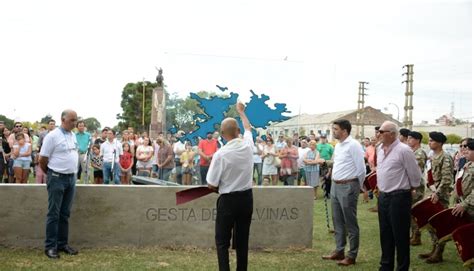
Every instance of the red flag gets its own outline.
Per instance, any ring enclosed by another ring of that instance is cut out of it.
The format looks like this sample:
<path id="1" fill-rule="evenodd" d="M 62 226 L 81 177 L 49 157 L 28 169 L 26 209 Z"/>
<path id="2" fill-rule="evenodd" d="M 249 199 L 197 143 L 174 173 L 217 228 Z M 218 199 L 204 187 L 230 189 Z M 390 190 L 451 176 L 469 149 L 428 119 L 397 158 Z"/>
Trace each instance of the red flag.
<path id="1" fill-rule="evenodd" d="M 210 189 L 206 186 L 201 186 L 199 187 L 195 187 L 188 189 L 176 192 L 176 204 L 179 205 L 193 200 L 202 197 L 211 193 L 215 191 Z"/>

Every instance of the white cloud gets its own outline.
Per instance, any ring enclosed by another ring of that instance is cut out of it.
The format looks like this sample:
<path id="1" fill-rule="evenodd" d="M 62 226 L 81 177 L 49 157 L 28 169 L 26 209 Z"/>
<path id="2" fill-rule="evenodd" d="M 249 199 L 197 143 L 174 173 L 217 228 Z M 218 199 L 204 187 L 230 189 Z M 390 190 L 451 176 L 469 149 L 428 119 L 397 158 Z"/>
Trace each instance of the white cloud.
<path id="1" fill-rule="evenodd" d="M 404 93 L 402 65 L 410 63 L 415 64 L 414 89 L 415 121 L 431 120 L 448 111 L 454 101 L 456 115 L 472 117 L 472 9 L 470 1 L 411 1 L 407 2 L 353 1 L 150 1 L 12 1 L 0 3 L 0 60 L 0 83 L 3 101 L 0 114 L 32 121 L 38 120 L 48 113 L 57 118 L 64 108 L 75 108 L 82 117 L 96 116 L 102 124 L 110 126 L 116 123 L 115 117 L 120 111 L 120 94 L 125 83 L 143 80 L 154 80 L 156 73 L 155 66 L 163 67 L 165 79 L 169 91 L 187 95 L 190 91 L 215 90 L 215 84 L 225 85 L 241 94 L 242 100 L 249 96 L 249 89 L 270 95 L 272 102 L 286 102 L 291 111 L 313 113 L 356 108 L 358 81 L 370 81 L 366 105 L 382 108 L 391 102 L 403 107 Z"/>

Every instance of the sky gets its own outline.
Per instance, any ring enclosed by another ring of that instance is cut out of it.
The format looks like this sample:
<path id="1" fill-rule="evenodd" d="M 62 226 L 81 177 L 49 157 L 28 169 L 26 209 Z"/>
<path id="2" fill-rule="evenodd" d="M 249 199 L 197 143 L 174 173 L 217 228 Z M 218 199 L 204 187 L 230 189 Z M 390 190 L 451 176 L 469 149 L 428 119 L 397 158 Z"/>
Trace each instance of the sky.
<path id="1" fill-rule="evenodd" d="M 217 91 L 216 84 L 238 93 L 241 101 L 246 102 L 250 96 L 250 89 L 270 96 L 270 103 L 286 103 L 292 114 L 305 113 L 312 114 L 357 109 L 358 81 L 369 81 L 365 104 L 397 116 L 403 117 L 405 87 L 402 83 L 405 64 L 414 64 L 414 122 L 428 121 L 432 124 L 438 116 L 449 113 L 453 104 L 455 117 L 473 120 L 472 69 L 472 2 L 459 0 L 373 1 L 159 1 L 136 0 L 132 1 L 33 1 L 0 1 L 0 77 L 1 99 L 0 114 L 22 121 L 38 121 L 48 113 L 58 120 L 63 109 L 72 108 L 83 118 L 96 117 L 103 126 L 114 126 L 118 121 L 115 116 L 123 111 L 120 106 L 122 88 L 129 82 L 154 81 L 157 74 L 155 67 L 163 68 L 164 81 L 169 92 L 184 97 L 201 90 Z"/>

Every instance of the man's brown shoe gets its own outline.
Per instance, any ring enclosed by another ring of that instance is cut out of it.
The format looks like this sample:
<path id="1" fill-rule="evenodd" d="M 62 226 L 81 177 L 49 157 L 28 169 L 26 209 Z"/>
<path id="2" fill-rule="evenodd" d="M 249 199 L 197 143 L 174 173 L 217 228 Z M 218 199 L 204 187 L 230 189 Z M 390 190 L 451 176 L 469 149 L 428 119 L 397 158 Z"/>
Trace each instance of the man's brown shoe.
<path id="1" fill-rule="evenodd" d="M 322 256 L 322 259 L 327 260 L 343 260 L 344 258 L 345 257 L 343 252 L 334 252 L 330 255 L 328 255 Z"/>
<path id="2" fill-rule="evenodd" d="M 355 259 L 349 258 L 350 257 L 345 257 L 345 258 L 337 263 L 337 264 L 341 266 L 345 266 L 354 265 L 355 263 Z"/>

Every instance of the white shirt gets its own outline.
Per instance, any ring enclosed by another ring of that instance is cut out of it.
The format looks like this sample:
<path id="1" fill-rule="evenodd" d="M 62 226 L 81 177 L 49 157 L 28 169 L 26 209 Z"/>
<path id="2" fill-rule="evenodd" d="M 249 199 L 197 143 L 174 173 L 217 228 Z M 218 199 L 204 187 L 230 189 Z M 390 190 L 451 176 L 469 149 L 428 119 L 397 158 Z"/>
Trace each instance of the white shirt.
<path id="1" fill-rule="evenodd" d="M 69 174 L 76 173 L 77 171 L 79 157 L 78 156 L 78 145 L 76 140 L 76 136 L 71 132 L 66 131 L 61 127 L 57 129 L 55 129 L 47 134 L 44 139 L 41 147 L 40 156 L 48 157 L 48 168 L 59 173 L 65 174 Z"/>
<path id="2" fill-rule="evenodd" d="M 175 155 L 175 159 L 179 159 L 182 153 L 186 150 L 185 148 L 185 144 L 178 140 L 178 141 L 174 143 L 173 150 L 173 151 Z"/>
<path id="3" fill-rule="evenodd" d="M 112 143 L 107 139 L 105 142 L 100 145 L 100 153 L 103 157 L 103 161 L 109 163 L 113 162 L 114 156 L 114 151 L 115 153 L 115 162 L 118 163 L 119 161 L 119 156 L 123 154 L 123 151 L 122 146 L 115 138 Z"/>
<path id="4" fill-rule="evenodd" d="M 306 156 L 306 155 L 311 149 L 309 147 L 303 148 L 299 147 L 298 150 L 298 157 L 297 162 L 298 168 L 302 168 L 306 165 L 305 164 L 303 161 Z"/>
<path id="5" fill-rule="evenodd" d="M 253 146 L 253 163 L 262 163 L 262 159 L 259 153 L 259 152 L 262 153 L 263 151 L 262 145 L 257 143 L 257 144 Z"/>
<path id="6" fill-rule="evenodd" d="M 214 155 L 209 168 L 207 176 L 207 183 L 218 188 L 219 190 L 219 194 L 223 194 L 238 191 L 244 191 L 252 188 L 253 157 L 253 146 L 254 144 L 251 131 L 245 131 L 243 139 L 237 138 L 230 141 L 216 152 Z"/>
<path id="7" fill-rule="evenodd" d="M 347 180 L 355 178 L 358 178 L 362 188 L 364 179 L 365 179 L 366 171 L 364 159 L 364 153 L 362 148 L 360 144 L 349 135 L 344 141 L 337 143 L 334 150 L 334 154 L 333 161 L 334 161 L 332 175 L 333 180 Z"/>

